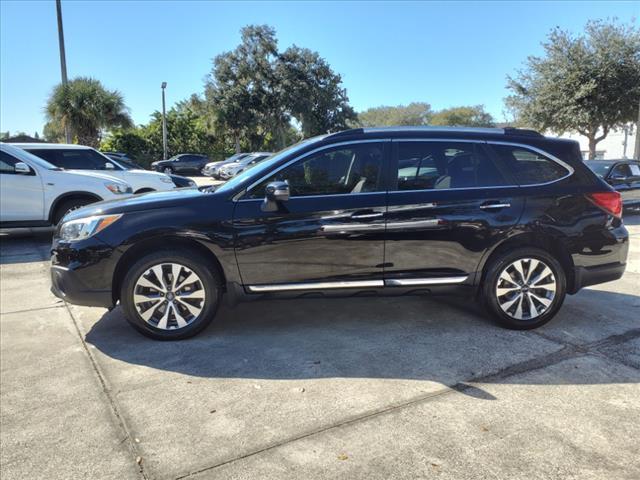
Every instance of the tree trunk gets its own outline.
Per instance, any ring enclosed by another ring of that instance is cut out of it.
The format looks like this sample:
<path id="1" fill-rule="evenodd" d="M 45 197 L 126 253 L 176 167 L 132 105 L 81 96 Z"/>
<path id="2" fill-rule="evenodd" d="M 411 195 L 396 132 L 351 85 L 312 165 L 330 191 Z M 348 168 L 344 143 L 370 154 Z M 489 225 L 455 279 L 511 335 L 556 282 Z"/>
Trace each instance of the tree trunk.
<path id="1" fill-rule="evenodd" d="M 595 138 L 595 134 L 588 136 L 588 145 L 589 151 L 588 158 L 589 160 L 593 160 L 595 159 L 596 151 L 596 146 L 597 142 Z"/>

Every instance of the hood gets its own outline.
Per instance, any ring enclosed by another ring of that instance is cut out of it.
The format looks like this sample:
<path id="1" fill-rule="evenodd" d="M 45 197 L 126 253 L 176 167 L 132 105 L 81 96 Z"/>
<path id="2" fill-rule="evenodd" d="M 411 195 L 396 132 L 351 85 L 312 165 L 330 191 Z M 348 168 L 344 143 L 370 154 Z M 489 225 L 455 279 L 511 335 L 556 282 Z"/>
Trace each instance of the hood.
<path id="1" fill-rule="evenodd" d="M 132 174 L 138 176 L 145 176 L 147 177 L 152 176 L 160 178 L 165 178 L 168 176 L 165 174 L 160 172 L 156 172 L 148 170 L 138 169 L 132 169 L 127 171 L 128 174 Z"/>
<path id="2" fill-rule="evenodd" d="M 211 195 L 211 193 L 203 192 L 196 189 L 177 189 L 167 191 L 146 193 L 119 199 L 94 203 L 70 212 L 65 218 L 65 220 L 71 220 L 96 215 L 125 213 L 129 212 L 170 208 L 185 205 L 198 198 Z"/>
<path id="3" fill-rule="evenodd" d="M 54 170 L 66 174 L 70 174 L 76 176 L 86 177 L 100 179 L 106 181 L 119 183 L 126 184 L 126 182 L 121 179 L 109 175 L 105 173 L 98 173 L 92 170 L 91 171 L 83 170 Z"/>

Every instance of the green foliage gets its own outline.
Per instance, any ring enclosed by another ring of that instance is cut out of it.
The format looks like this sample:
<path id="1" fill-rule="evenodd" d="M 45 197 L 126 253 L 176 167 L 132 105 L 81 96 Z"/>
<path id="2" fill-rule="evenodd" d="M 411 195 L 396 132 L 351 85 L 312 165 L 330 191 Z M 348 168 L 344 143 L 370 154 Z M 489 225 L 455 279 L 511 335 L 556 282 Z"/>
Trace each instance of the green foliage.
<path id="1" fill-rule="evenodd" d="M 79 77 L 70 81 L 65 85 L 60 84 L 55 87 L 48 100 L 46 108 L 47 120 L 59 124 L 62 128 L 69 127 L 73 135 L 79 143 L 96 147 L 99 143 L 102 130 L 118 127 L 128 127 L 132 125 L 123 97 L 118 91 L 106 90 L 98 80 L 86 77 Z"/>
<path id="2" fill-rule="evenodd" d="M 635 118 L 640 100 L 640 30 L 637 25 L 621 25 L 616 22 L 593 21 L 586 24 L 584 35 L 574 36 L 557 28 L 550 33 L 547 42 L 543 43 L 544 56 L 528 58 L 522 71 L 518 72 L 515 78 L 508 77 L 508 87 L 514 93 L 506 99 L 506 106 L 515 113 L 519 125 L 558 132 L 576 131 L 589 139 L 590 158 L 594 158 L 596 144 L 607 136 L 611 129 L 619 127 Z"/>
<path id="3" fill-rule="evenodd" d="M 64 128 L 59 122 L 55 120 L 51 120 L 46 123 L 43 128 L 43 135 L 44 139 L 48 142 L 55 143 L 64 143 L 66 139 L 65 140 L 65 135 Z"/>
<path id="4" fill-rule="evenodd" d="M 491 127 L 495 126 L 495 122 L 491 114 L 485 111 L 483 105 L 467 106 L 453 107 L 441 110 L 433 114 L 430 120 L 430 125 L 441 126 L 454 126 L 477 127 Z"/>
<path id="5" fill-rule="evenodd" d="M 431 107 L 428 103 L 420 102 L 413 102 L 408 105 L 390 106 L 384 106 L 372 108 L 358 114 L 357 118 L 357 122 L 354 126 L 372 127 L 391 126 L 418 126 L 428 124 L 432 115 Z"/>
<path id="6" fill-rule="evenodd" d="M 298 120 L 304 137 L 339 130 L 346 127 L 348 121 L 355 119 L 355 114 L 349 105 L 346 92 L 341 85 L 341 77 L 333 72 L 327 62 L 316 52 L 294 46 L 279 54 L 275 31 L 271 26 L 246 26 L 241 31 L 241 43 L 235 50 L 217 56 L 214 60 L 214 66 L 206 81 L 204 99 L 215 130 L 224 132 L 231 140 L 236 150 L 278 150 L 299 137 L 292 129 L 290 122 L 292 118 Z"/>
<path id="7" fill-rule="evenodd" d="M 348 97 L 345 89 L 341 87 L 342 81 L 341 76 L 333 72 L 329 65 L 318 53 L 305 48 L 294 46 L 280 54 L 277 63 L 275 73 L 280 82 L 279 87 L 282 94 L 282 101 L 288 111 L 301 125 L 303 136 L 307 137 L 341 130 L 347 128 L 348 124 L 356 119 L 356 114 L 348 102 Z"/>

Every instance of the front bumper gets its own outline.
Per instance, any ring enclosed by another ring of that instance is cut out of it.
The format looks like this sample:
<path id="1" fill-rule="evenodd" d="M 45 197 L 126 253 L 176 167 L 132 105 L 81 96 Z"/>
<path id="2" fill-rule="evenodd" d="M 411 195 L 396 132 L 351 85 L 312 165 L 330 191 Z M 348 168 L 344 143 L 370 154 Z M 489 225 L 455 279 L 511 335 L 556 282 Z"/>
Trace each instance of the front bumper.
<path id="1" fill-rule="evenodd" d="M 120 256 L 119 252 L 94 237 L 79 242 L 71 243 L 60 242 L 54 238 L 52 247 L 51 270 L 51 290 L 54 295 L 72 304 L 87 306 L 109 307 L 113 306 L 112 284 L 115 267 Z"/>

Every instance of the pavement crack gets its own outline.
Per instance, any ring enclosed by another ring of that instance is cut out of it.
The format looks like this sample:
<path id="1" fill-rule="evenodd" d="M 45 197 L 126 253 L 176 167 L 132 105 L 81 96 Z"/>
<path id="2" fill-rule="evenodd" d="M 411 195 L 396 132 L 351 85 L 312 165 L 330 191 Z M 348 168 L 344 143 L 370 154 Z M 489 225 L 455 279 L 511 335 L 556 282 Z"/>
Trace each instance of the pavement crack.
<path id="1" fill-rule="evenodd" d="M 133 457 L 133 460 L 136 464 L 141 477 L 145 480 L 149 477 L 144 470 L 143 464 L 140 460 L 142 456 L 137 447 L 123 417 L 120 413 L 114 398 L 111 394 L 104 377 L 95 359 L 91 353 L 87 345 L 81 329 L 73 313 L 65 301 L 65 306 L 72 320 L 75 329 L 82 346 L 99 381 L 106 399 L 119 427 L 123 430 L 124 438 L 120 443 L 126 442 L 129 450 Z"/>
<path id="2" fill-rule="evenodd" d="M 0 315 L 6 315 L 31 312 L 52 309 L 57 308 L 61 308 L 65 306 L 63 303 L 61 303 L 57 305 L 53 305 L 45 307 L 37 307 L 28 309 L 11 311 L 5 312 L 0 312 Z"/>

